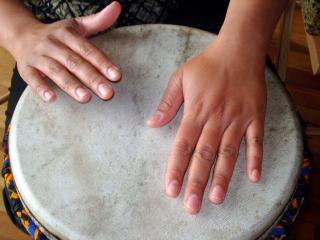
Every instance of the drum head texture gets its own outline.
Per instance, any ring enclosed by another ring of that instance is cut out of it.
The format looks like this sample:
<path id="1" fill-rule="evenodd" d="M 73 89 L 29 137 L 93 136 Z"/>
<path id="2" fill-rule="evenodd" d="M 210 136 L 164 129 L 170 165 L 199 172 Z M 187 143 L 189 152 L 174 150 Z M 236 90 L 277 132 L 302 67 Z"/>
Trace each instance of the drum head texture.
<path id="1" fill-rule="evenodd" d="M 206 191 L 201 212 L 197 215 L 189 215 L 183 208 L 182 193 L 178 199 L 168 198 L 165 194 L 164 178 L 168 155 L 181 118 L 182 109 L 169 125 L 159 129 L 149 129 L 145 123 L 148 117 L 155 109 L 172 72 L 188 58 L 200 52 L 214 39 L 214 35 L 196 29 L 167 25 L 145 25 L 117 29 L 93 38 L 93 42 L 119 64 L 123 71 L 123 80 L 114 85 L 115 95 L 111 101 L 103 101 L 95 97 L 87 104 L 80 104 L 59 90 L 56 103 L 50 104 L 43 103 L 28 87 L 20 99 L 13 118 L 9 142 L 12 168 L 19 194 L 30 213 L 46 230 L 61 239 L 83 240 L 120 239 L 179 239 L 183 240 L 194 239 L 254 239 L 264 234 L 272 225 L 284 209 L 295 186 L 301 164 L 302 154 L 302 141 L 297 119 L 289 99 L 281 83 L 269 69 L 265 70 L 268 93 L 268 99 L 265 128 L 263 171 L 262 180 L 256 185 L 248 180 L 245 170 L 244 146 L 243 142 L 227 196 L 223 205 L 214 205 L 209 202 Z"/>

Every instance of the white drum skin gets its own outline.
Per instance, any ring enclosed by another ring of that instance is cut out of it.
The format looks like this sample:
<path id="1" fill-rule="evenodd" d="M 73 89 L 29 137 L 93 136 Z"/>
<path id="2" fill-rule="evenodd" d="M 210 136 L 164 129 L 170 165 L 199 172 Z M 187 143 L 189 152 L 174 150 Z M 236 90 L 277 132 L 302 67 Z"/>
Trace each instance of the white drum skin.
<path id="1" fill-rule="evenodd" d="M 303 146 L 301 132 L 297 118 L 286 92 L 276 76 L 267 67 L 265 73 L 268 91 L 268 98 L 265 129 L 263 172 L 261 181 L 257 184 L 251 183 L 245 173 L 244 143 L 241 144 L 240 152 L 224 204 L 216 205 L 210 203 L 206 190 L 201 211 L 196 215 L 190 215 L 183 209 L 182 192 L 177 199 L 168 198 L 165 194 L 164 178 L 168 155 L 180 121 L 183 108 L 169 125 L 159 129 L 149 129 L 145 123 L 149 115 L 155 110 L 170 76 L 179 65 L 202 50 L 216 37 L 212 34 L 191 28 L 168 25 L 146 25 L 120 28 L 93 38 L 93 42 L 121 67 L 123 74 L 121 82 L 113 85 L 115 92 L 114 99 L 106 102 L 94 96 L 89 104 L 78 103 L 59 90 L 56 103 L 46 104 L 27 87 L 16 108 L 12 121 L 9 141 L 12 170 L 20 197 L 31 215 L 50 233 L 60 239 L 84 240 L 117 239 L 147 240 L 163 239 L 174 240 L 245 239 L 243 240 L 260 238 L 273 224 L 285 207 L 295 187 L 301 166 Z"/>

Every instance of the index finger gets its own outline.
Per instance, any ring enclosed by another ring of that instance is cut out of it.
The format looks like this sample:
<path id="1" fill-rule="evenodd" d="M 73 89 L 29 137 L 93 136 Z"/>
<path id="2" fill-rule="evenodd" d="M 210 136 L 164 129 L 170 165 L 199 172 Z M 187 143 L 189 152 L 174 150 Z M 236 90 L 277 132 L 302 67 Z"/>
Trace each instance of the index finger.
<path id="1" fill-rule="evenodd" d="M 166 190 L 168 196 L 175 197 L 179 195 L 184 176 L 189 164 L 190 159 L 195 147 L 201 132 L 202 126 L 194 121 L 188 117 L 184 117 L 181 122 L 180 126 L 178 130 L 174 144 L 168 161 L 168 165 L 166 175 Z"/>
<path id="2" fill-rule="evenodd" d="M 63 34 L 62 38 L 64 43 L 75 52 L 85 59 L 91 64 L 107 78 L 112 81 L 118 81 L 121 77 L 121 73 L 119 69 L 104 53 L 91 43 L 87 39 L 83 37 L 74 29 L 71 28 Z"/>

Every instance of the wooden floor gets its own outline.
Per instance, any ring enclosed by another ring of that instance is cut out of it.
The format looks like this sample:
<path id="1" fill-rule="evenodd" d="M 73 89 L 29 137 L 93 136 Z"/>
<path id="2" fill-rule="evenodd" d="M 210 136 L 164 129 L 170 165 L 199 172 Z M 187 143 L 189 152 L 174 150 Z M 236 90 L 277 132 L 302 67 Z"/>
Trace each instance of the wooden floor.
<path id="1" fill-rule="evenodd" d="M 291 44 L 291 50 L 289 56 L 289 65 L 286 84 L 287 88 L 290 92 L 296 108 L 308 124 L 308 126 L 320 126 L 320 77 L 314 77 L 311 72 L 311 68 L 301 14 L 299 7 L 297 7 L 294 18 L 292 39 Z M 313 164 L 313 170 L 311 176 L 311 182 L 308 195 L 302 210 L 295 223 L 292 234 L 290 239 L 301 240 L 315 240 L 320 239 L 320 146 L 320 137 L 308 134 L 308 143 L 314 157 Z M 13 227 L 3 211 L 2 199 L 0 197 L 0 240 L 19 240 L 30 239 Z M 0 95 L 4 93 L 9 85 L 9 81 L 12 67 L 14 62 L 7 53 L 0 49 Z M 279 32 L 278 28 L 275 33 L 271 44 L 269 53 L 274 61 L 279 45 Z M 5 106 L 0 106 L 0 132 L 3 133 L 4 121 L 4 116 Z M 0 188 L 4 182 L 0 180 Z"/>

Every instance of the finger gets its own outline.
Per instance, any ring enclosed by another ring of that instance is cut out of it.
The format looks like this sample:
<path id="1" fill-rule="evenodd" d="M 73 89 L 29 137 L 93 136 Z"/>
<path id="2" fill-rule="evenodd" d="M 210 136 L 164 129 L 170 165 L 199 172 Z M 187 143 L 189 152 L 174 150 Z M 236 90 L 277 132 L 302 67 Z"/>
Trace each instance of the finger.
<path id="1" fill-rule="evenodd" d="M 263 120 L 256 120 L 251 122 L 246 131 L 245 137 L 246 143 L 246 148 L 247 170 L 247 174 L 249 178 L 252 182 L 257 182 L 260 180 L 263 155 L 263 139 L 264 125 Z"/>
<path id="2" fill-rule="evenodd" d="M 186 172 L 189 162 L 189 161 L 199 137 L 202 129 L 201 125 L 196 123 L 192 118 L 186 118 L 186 117 L 182 119 L 181 124 L 178 130 L 176 137 L 171 153 L 169 157 L 167 170 L 166 175 L 166 192 L 168 196 L 172 197 L 176 197 L 179 195 L 185 172 Z"/>
<path id="3" fill-rule="evenodd" d="M 98 96 L 105 100 L 110 99 L 113 95 L 113 91 L 111 86 L 107 79 L 102 75 L 90 64 L 88 62 L 61 43 L 56 41 L 51 46 L 52 50 L 51 57 L 59 62 L 63 65 L 72 73 L 83 83 L 94 92 Z"/>
<path id="4" fill-rule="evenodd" d="M 98 13 L 87 16 L 81 17 L 75 19 L 77 22 L 80 28 L 80 33 L 84 36 L 89 36 L 105 30 L 111 26 L 116 21 L 120 14 L 121 10 L 121 6 L 119 2 L 115 1 L 114 1 L 103 9 L 103 10 Z"/>
<path id="5" fill-rule="evenodd" d="M 24 80 L 31 88 L 36 94 L 46 102 L 51 102 L 55 101 L 56 97 L 55 93 L 54 92 L 49 83 L 45 80 L 43 75 L 36 69 L 32 67 L 28 66 L 27 67 L 26 66 L 22 72 L 21 70 L 21 76 Z"/>
<path id="6" fill-rule="evenodd" d="M 90 92 L 71 74 L 69 73 L 67 69 L 54 59 L 47 57 L 41 57 L 39 60 L 39 64 L 35 66 L 38 70 L 42 71 L 45 75 L 53 81 L 65 92 L 76 100 L 80 102 L 87 102 L 90 100 L 91 96 Z"/>
<path id="7" fill-rule="evenodd" d="M 182 75 L 182 70 L 178 70 L 177 72 L 173 74 L 169 82 L 160 102 L 155 113 L 148 119 L 147 123 L 149 127 L 160 127 L 166 124 L 172 120 L 175 116 L 181 105 L 183 101 L 182 81 L 183 73 Z"/>
<path id="8" fill-rule="evenodd" d="M 200 209 L 204 191 L 207 184 L 211 169 L 213 165 L 215 159 L 221 136 L 222 128 L 213 122 L 208 122 L 203 129 L 195 150 L 193 154 L 192 160 L 189 172 L 188 180 L 184 200 L 186 208 L 189 212 L 193 214 L 197 213 Z"/>
<path id="9" fill-rule="evenodd" d="M 119 81 L 121 77 L 121 72 L 104 53 L 86 39 L 78 34 L 75 30 L 69 29 L 67 31 L 63 31 L 59 37 L 64 44 L 80 56 L 93 66 L 101 73 L 107 78 L 112 81 Z"/>
<path id="10" fill-rule="evenodd" d="M 212 182 L 209 193 L 209 198 L 213 203 L 218 204 L 223 202 L 229 185 L 237 158 L 240 144 L 243 134 L 244 130 L 241 129 L 238 124 L 234 122 L 226 129 L 222 137 L 218 151 L 218 155 L 212 178 Z"/>

